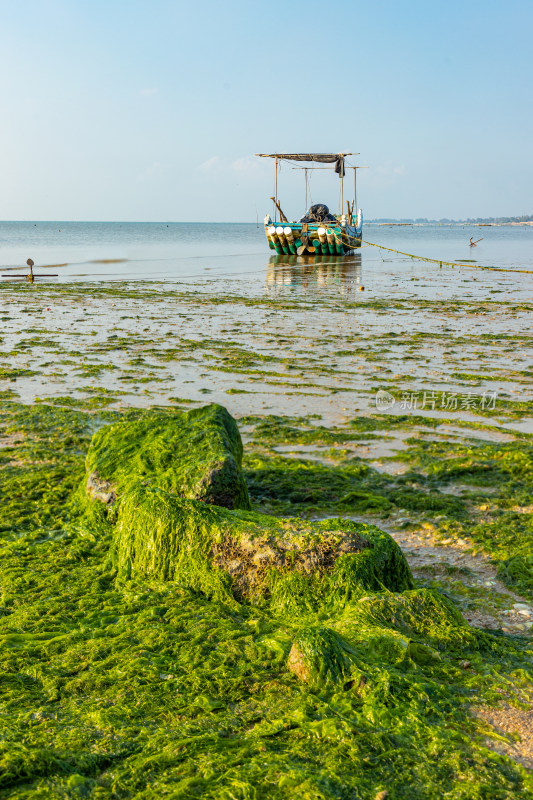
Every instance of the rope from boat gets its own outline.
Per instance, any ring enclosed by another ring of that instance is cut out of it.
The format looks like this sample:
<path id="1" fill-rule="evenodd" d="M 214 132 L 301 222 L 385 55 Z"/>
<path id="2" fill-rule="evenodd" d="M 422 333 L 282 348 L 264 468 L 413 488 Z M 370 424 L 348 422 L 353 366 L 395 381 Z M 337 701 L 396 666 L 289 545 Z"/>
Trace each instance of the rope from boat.
<path id="1" fill-rule="evenodd" d="M 407 253 L 375 243 L 372 243 L 365 240 L 361 240 L 365 245 L 378 247 L 380 249 L 399 254 L 414 259 L 439 264 L 440 266 L 445 265 L 482 269 L 487 270 L 509 272 L 514 273 L 533 274 L 533 270 L 520 269 L 486 266 L 476 264 L 460 262 L 450 262 L 442 260 L 419 256 L 414 254 Z"/>

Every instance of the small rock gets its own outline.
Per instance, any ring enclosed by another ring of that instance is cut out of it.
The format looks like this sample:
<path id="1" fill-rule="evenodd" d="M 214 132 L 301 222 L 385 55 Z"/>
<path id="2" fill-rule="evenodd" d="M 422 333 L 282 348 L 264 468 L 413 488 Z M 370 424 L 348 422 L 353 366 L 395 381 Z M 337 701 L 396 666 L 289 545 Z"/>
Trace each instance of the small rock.
<path id="1" fill-rule="evenodd" d="M 116 502 L 117 495 L 116 492 L 116 486 L 110 482 L 99 477 L 94 470 L 88 477 L 86 488 L 87 495 L 92 499 L 98 500 L 106 505 L 111 506 Z"/>
<path id="2" fill-rule="evenodd" d="M 288 669 L 302 681 L 307 683 L 310 678 L 310 670 L 304 659 L 303 653 L 297 644 L 293 644 L 290 651 L 287 664 Z"/>

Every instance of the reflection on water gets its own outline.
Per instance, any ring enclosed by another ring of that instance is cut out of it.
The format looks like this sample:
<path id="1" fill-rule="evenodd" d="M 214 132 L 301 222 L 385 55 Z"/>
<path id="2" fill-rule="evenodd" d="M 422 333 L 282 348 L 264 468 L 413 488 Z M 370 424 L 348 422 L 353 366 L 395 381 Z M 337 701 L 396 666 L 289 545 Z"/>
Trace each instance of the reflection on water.
<path id="1" fill-rule="evenodd" d="M 324 290 L 345 296 L 349 296 L 361 289 L 362 271 L 362 255 L 359 251 L 350 256 L 326 255 L 315 256 L 311 255 L 300 256 L 294 255 L 285 255 L 271 256 L 267 265 L 266 286 L 268 293 L 274 296 L 289 290 L 299 289 Z"/>

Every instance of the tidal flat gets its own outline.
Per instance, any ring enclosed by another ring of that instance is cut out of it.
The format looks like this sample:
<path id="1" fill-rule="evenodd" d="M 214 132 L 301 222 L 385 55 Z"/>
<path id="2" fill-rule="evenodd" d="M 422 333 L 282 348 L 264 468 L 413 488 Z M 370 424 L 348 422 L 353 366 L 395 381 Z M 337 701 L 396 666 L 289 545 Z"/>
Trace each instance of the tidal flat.
<path id="1" fill-rule="evenodd" d="M 533 740 L 531 735 L 533 594 L 533 489 L 531 303 L 507 281 L 497 301 L 488 290 L 443 297 L 397 294 L 390 298 L 354 291 L 295 292 L 285 288 L 282 270 L 261 295 L 238 292 L 221 282 L 3 285 L 0 342 L 0 537 L 0 797 L 19 798 L 362 798 L 529 798 L 532 792 Z M 92 435 L 110 423 L 177 414 L 210 403 L 223 404 L 237 420 L 244 445 L 243 469 L 253 512 L 314 522 L 342 518 L 387 532 L 401 546 L 415 580 L 412 590 L 372 592 L 336 612 L 282 613 L 260 603 L 232 603 L 180 584 L 120 577 L 112 557 L 112 533 L 106 519 L 88 520 L 78 501 Z M 323 630 L 339 635 L 338 678 L 306 683 L 286 666 L 294 642 L 319 649 L 332 646 Z"/>

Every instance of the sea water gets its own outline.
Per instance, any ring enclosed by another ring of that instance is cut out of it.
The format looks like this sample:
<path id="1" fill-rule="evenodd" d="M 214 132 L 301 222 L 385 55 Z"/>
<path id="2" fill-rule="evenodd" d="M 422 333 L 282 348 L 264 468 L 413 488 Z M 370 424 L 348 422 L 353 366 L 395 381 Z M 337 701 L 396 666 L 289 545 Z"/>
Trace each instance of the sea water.
<path id="1" fill-rule="evenodd" d="M 236 290 L 240 293 L 303 291 L 337 292 L 346 295 L 365 289 L 375 297 L 402 294 L 430 297 L 498 293 L 523 297 L 531 296 L 533 281 L 526 271 L 533 270 L 533 226 L 480 226 L 456 224 L 386 225 L 366 223 L 363 234 L 365 244 L 354 256 L 278 257 L 268 248 L 262 225 L 238 223 L 36 222 L 0 222 L 0 271 L 5 282 L 27 272 L 26 259 L 33 259 L 38 281 L 53 282 L 133 281 L 148 280 L 206 284 L 220 283 L 221 291 Z M 437 263 L 415 259 L 411 255 L 434 259 Z M 443 262 L 463 263 L 469 266 L 454 267 Z M 475 248 L 470 246 L 471 239 L 480 240 Z"/>

